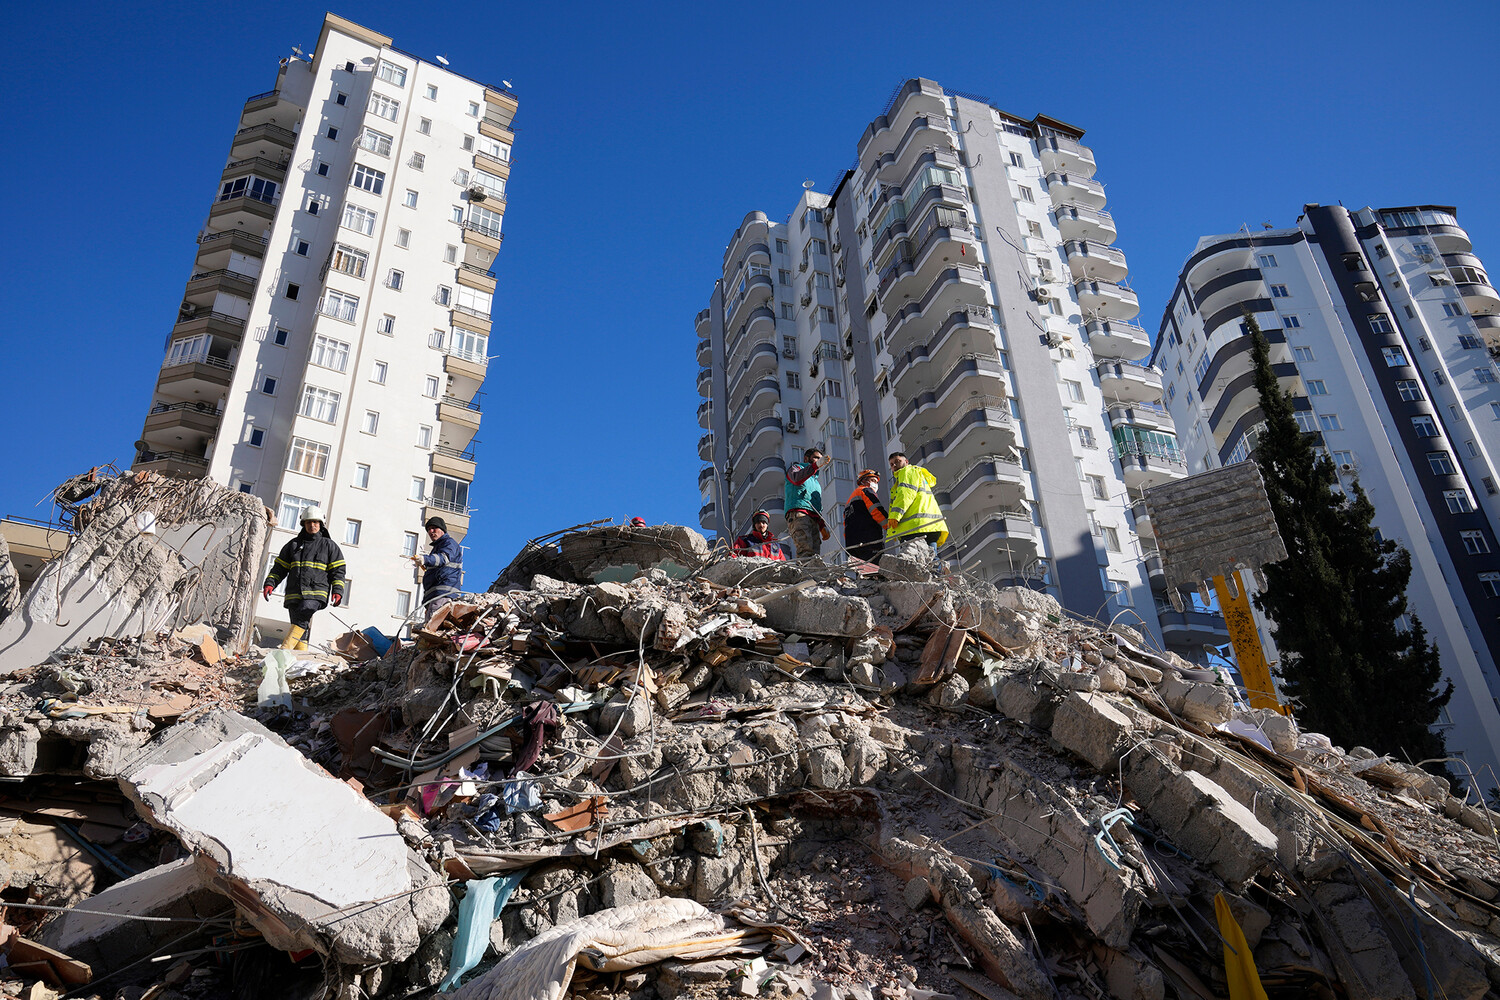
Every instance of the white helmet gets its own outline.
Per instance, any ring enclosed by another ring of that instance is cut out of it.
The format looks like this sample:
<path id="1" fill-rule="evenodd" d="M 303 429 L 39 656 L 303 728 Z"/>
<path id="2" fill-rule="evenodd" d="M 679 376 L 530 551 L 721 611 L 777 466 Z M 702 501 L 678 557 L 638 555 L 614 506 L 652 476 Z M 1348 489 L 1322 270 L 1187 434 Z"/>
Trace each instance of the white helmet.
<path id="1" fill-rule="evenodd" d="M 299 523 L 305 523 L 309 521 L 316 521 L 320 523 L 326 523 L 323 513 L 320 507 L 313 505 L 302 509 Z"/>

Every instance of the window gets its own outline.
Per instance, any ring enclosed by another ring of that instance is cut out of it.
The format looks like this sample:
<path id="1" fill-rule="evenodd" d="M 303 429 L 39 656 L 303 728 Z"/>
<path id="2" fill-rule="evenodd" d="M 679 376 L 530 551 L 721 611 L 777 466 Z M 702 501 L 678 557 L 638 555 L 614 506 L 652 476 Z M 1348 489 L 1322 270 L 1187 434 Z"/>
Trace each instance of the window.
<path id="1" fill-rule="evenodd" d="M 839 479 L 852 479 L 852 470 L 849 462 L 842 460 L 835 460 L 834 465 L 834 478 Z"/>
<path id="2" fill-rule="evenodd" d="M 359 301 L 358 297 L 332 289 L 327 289 L 319 309 L 323 314 L 345 322 L 355 322 Z"/>
<path id="3" fill-rule="evenodd" d="M 360 148 L 384 157 L 389 157 L 394 139 L 390 136 L 367 127 L 361 133 L 357 143 Z"/>
<path id="4" fill-rule="evenodd" d="M 364 416 L 361 427 L 362 433 L 374 435 L 378 432 L 379 417 L 381 417 L 377 411 L 366 410 Z"/>
<path id="5" fill-rule="evenodd" d="M 444 253 L 444 261 L 447 263 L 456 263 L 458 248 L 452 245 L 446 245 Z"/>
<path id="6" fill-rule="evenodd" d="M 1407 365 L 1407 360 L 1403 350 L 1398 347 L 1384 347 L 1381 352 L 1382 357 L 1385 363 L 1389 367 L 1399 367 Z"/>
<path id="7" fill-rule="evenodd" d="M 787 388 L 800 388 L 800 375 L 797 371 L 788 370 L 784 372 L 784 381 Z"/>
<path id="8" fill-rule="evenodd" d="M 404 272 L 396 269 L 390 269 L 385 283 L 388 288 L 398 291 L 402 289 L 404 282 Z"/>
<path id="9" fill-rule="evenodd" d="M 1427 453 L 1427 458 L 1431 471 L 1437 475 L 1454 475 L 1456 470 L 1448 452 L 1441 451 Z"/>
<path id="10" fill-rule="evenodd" d="M 467 114 L 472 117 L 479 117 L 480 113 L 480 105 L 476 102 L 469 101 L 468 104 Z"/>
<path id="11" fill-rule="evenodd" d="M 300 286 L 295 283 L 288 282 L 285 291 L 285 297 L 290 300 L 296 300 L 300 292 Z"/>
<path id="12" fill-rule="evenodd" d="M 1306 384 L 1309 396 L 1326 395 L 1327 393 L 1326 383 L 1322 380 L 1308 380 Z"/>
<path id="13" fill-rule="evenodd" d="M 299 523 L 301 511 L 306 507 L 319 505 L 317 500 L 299 497 L 283 493 L 280 497 L 277 513 L 277 522 L 279 526 L 294 529 Z"/>
<path id="14" fill-rule="evenodd" d="M 488 336 L 459 327 L 454 327 L 448 341 L 447 353 L 454 356 L 483 363 L 487 361 L 487 348 Z"/>
<path id="15" fill-rule="evenodd" d="M 1480 453 L 1476 441 L 1470 439 L 1465 442 L 1466 449 L 1471 458 L 1480 458 Z"/>
<path id="16" fill-rule="evenodd" d="M 464 209 L 460 206 L 452 206 L 450 212 L 450 219 L 453 223 L 461 225 L 464 223 Z"/>
<path id="17" fill-rule="evenodd" d="M 1494 597 L 1500 597 L 1500 573 L 1488 572 L 1479 574 L 1478 578 L 1482 588 L 1487 596 Z"/>
<path id="18" fill-rule="evenodd" d="M 425 89 L 425 95 L 428 100 L 436 100 L 438 95 L 438 88 L 436 85 L 428 84 Z"/>
<path id="19" fill-rule="evenodd" d="M 471 205 L 469 216 L 468 227 L 491 237 L 500 237 L 502 216 L 498 213 L 477 205 Z"/>
<path id="20" fill-rule="evenodd" d="M 1300 328 L 1300 320 L 1295 314 L 1288 314 L 1281 317 L 1284 328 Z"/>
<path id="21" fill-rule="evenodd" d="M 1087 426 L 1081 425 L 1077 427 L 1080 443 L 1084 448 L 1093 449 L 1097 448 L 1097 442 L 1093 430 Z"/>
<path id="22" fill-rule="evenodd" d="M 1465 549 L 1468 554 L 1483 554 L 1491 551 L 1482 531 L 1478 530 L 1466 530 L 1459 532 Z"/>
<path id="23" fill-rule="evenodd" d="M 1265 268 L 1274 268 L 1278 266 L 1274 254 L 1258 254 L 1257 258 L 1260 267 Z"/>
<path id="24" fill-rule="evenodd" d="M 1271 294 L 1273 298 L 1282 298 L 1289 297 L 1289 292 L 1286 285 L 1282 284 L 1273 284 L 1269 286 Z"/>
<path id="25" fill-rule="evenodd" d="M 427 449 L 431 447 L 432 435 L 432 427 L 428 425 L 419 425 L 417 437 L 416 446 L 423 449 Z"/>
<path id="26" fill-rule="evenodd" d="M 360 538 L 362 523 L 360 520 L 352 519 L 346 519 L 344 535 L 344 544 L 351 546 L 358 546 Z"/>
<path id="27" fill-rule="evenodd" d="M 477 152 L 490 158 L 502 162 L 509 162 L 510 146 L 504 143 L 481 136 L 478 140 Z"/>
<path id="28" fill-rule="evenodd" d="M 1104 526 L 1101 530 L 1105 545 L 1107 550 L 1111 552 L 1121 552 L 1121 547 L 1117 528 L 1108 526 Z"/>
<path id="29" fill-rule="evenodd" d="M 1488 365 L 1475 368 L 1475 374 L 1478 382 L 1484 384 L 1492 384 L 1497 381 L 1496 374 L 1493 368 Z"/>
<path id="30" fill-rule="evenodd" d="M 371 466 L 367 464 L 356 464 L 353 479 L 351 484 L 354 488 L 363 489 L 368 489 L 370 480 L 370 474 Z"/>
<path id="31" fill-rule="evenodd" d="M 443 350 L 447 335 L 446 331 L 439 329 L 434 329 L 429 337 L 429 347 L 438 350 Z"/>
<path id="32" fill-rule="evenodd" d="M 418 201 L 418 194 L 415 190 L 407 189 L 403 203 L 405 207 L 413 208 L 417 207 Z"/>
<path id="33" fill-rule="evenodd" d="M 329 163 L 319 163 L 317 167 L 317 172 L 318 176 L 325 177 L 329 175 L 330 169 Z"/>
<path id="34" fill-rule="evenodd" d="M 1337 450 L 1332 453 L 1332 459 L 1334 464 L 1342 468 L 1353 466 L 1354 461 L 1352 452 L 1344 450 Z"/>
<path id="35" fill-rule="evenodd" d="M 364 278 L 368 259 L 368 253 L 340 244 L 336 244 L 333 256 L 330 261 L 330 268 L 357 278 Z"/>
<path id="36" fill-rule="evenodd" d="M 1419 383 L 1414 380 L 1397 380 L 1396 385 L 1400 399 L 1404 401 L 1419 401 L 1424 399 Z"/>
<path id="37" fill-rule="evenodd" d="M 1482 349 L 1484 345 L 1480 337 L 1473 335 L 1463 334 L 1458 337 L 1459 346 L 1464 349 L 1473 350 Z"/>
<path id="38" fill-rule="evenodd" d="M 465 285 L 458 285 L 456 291 L 455 308 L 462 312 L 477 316 L 486 317 L 491 316 L 493 294 Z"/>
<path id="39" fill-rule="evenodd" d="M 326 131 L 326 137 L 330 140 L 336 141 L 338 137 L 338 129 L 334 126 L 329 126 Z"/>
<path id="40" fill-rule="evenodd" d="M 439 390 L 439 381 L 437 377 L 432 375 L 425 376 L 424 396 L 431 398 L 436 398 Z"/>
<path id="41" fill-rule="evenodd" d="M 1069 400 L 1077 402 L 1082 402 L 1084 398 L 1083 389 L 1081 383 L 1077 381 L 1065 380 L 1063 382 L 1066 396 Z"/>
<path id="42" fill-rule="evenodd" d="M 1109 499 L 1107 487 L 1106 483 L 1103 477 L 1098 475 L 1088 474 L 1084 478 L 1089 486 L 1091 494 L 1095 499 L 1104 500 Z"/>
<path id="43" fill-rule="evenodd" d="M 487 195 L 503 199 L 505 192 L 505 179 L 487 171 L 476 169 L 473 175 L 473 183 L 483 188 Z"/>
<path id="44" fill-rule="evenodd" d="M 1386 314 L 1380 313 L 1369 315 L 1368 320 L 1370 328 L 1373 333 L 1377 333 L 1388 334 L 1393 332 L 1393 329 Z"/>
<path id="45" fill-rule="evenodd" d="M 301 256 L 308 256 L 310 249 L 310 244 L 306 241 L 298 240 L 295 253 Z"/>
<path id="46" fill-rule="evenodd" d="M 1466 315 L 1465 311 L 1461 305 L 1457 303 L 1450 303 L 1444 302 L 1442 306 L 1445 316 L 1450 317 L 1458 317 Z"/>
<path id="47" fill-rule="evenodd" d="M 294 436 L 291 443 L 291 448 L 288 459 L 287 470 L 320 479 L 325 476 L 330 452 L 330 446 Z"/>
<path id="48" fill-rule="evenodd" d="M 1012 151 L 1008 153 L 1010 165 L 1019 167 L 1024 166 L 1024 159 L 1019 153 Z"/>
<path id="49" fill-rule="evenodd" d="M 816 239 L 811 240 L 812 252 L 818 255 L 827 255 L 827 244 L 823 239 Z"/>
<path id="50" fill-rule="evenodd" d="M 386 335 L 394 335 L 394 329 L 395 317 L 390 314 L 384 314 L 377 322 L 376 327 L 378 333 Z"/>
<path id="51" fill-rule="evenodd" d="M 372 363 L 371 381 L 380 384 L 384 384 L 387 382 L 389 367 L 387 362 L 377 360 Z"/>
<path id="52" fill-rule="evenodd" d="M 1343 255 L 1343 261 L 1348 272 L 1356 272 L 1365 270 L 1365 266 L 1363 258 L 1359 253 L 1347 253 Z"/>
<path id="53" fill-rule="evenodd" d="M 795 315 L 793 305 L 787 301 L 780 304 L 780 316 L 784 319 L 794 319 Z"/>
<path id="54" fill-rule="evenodd" d="M 1195 380 L 1201 383 L 1210 366 L 1210 356 L 1206 350 L 1204 354 L 1194 366 Z"/>
<path id="55" fill-rule="evenodd" d="M 1450 513 L 1467 513 L 1474 509 L 1465 489 L 1457 490 L 1446 490 L 1443 494 L 1447 508 Z"/>
<path id="56" fill-rule="evenodd" d="M 830 278 L 826 273 L 819 271 L 814 273 L 813 287 L 820 289 L 826 289 L 831 287 Z"/>
<path id="57" fill-rule="evenodd" d="M 390 83 L 398 87 L 405 87 L 407 73 L 406 69 L 386 60 L 380 60 L 377 70 L 377 75 L 380 80 Z"/>
<path id="58" fill-rule="evenodd" d="M 1035 199 L 1033 191 L 1028 186 L 1020 185 L 1018 189 L 1022 200 L 1028 203 L 1035 203 Z"/>
<path id="59" fill-rule="evenodd" d="M 1411 421 L 1415 434 L 1422 438 L 1437 438 L 1439 434 L 1438 428 L 1432 416 L 1423 414 L 1411 417 Z"/>
<path id="60" fill-rule="evenodd" d="M 409 248 L 411 235 L 410 230 L 404 229 L 398 229 L 396 237 L 395 244 L 398 248 Z"/>
<path id="61" fill-rule="evenodd" d="M 277 382 L 277 378 L 270 376 L 264 376 L 261 383 L 261 393 L 268 395 L 274 395 L 276 390 Z"/>
<path id="62" fill-rule="evenodd" d="M 347 103 L 347 94 L 340 92 L 336 96 L 336 104 L 340 106 L 345 106 Z"/>
<path id="63" fill-rule="evenodd" d="M 1293 351 L 1295 360 L 1301 362 L 1311 362 L 1315 360 L 1313 349 L 1309 347 L 1294 347 Z"/>
<path id="64" fill-rule="evenodd" d="M 372 235 L 377 216 L 376 212 L 356 206 L 351 203 L 346 203 L 343 215 L 342 226 L 353 231 L 366 235 Z"/>
<path id="65" fill-rule="evenodd" d="M 835 318 L 833 308 L 825 305 L 817 307 L 814 314 L 816 322 L 835 323 Z"/>
<path id="66" fill-rule="evenodd" d="M 462 140 L 462 149 L 465 151 L 472 151 L 474 147 L 474 136 L 465 135 Z"/>
<path id="67" fill-rule="evenodd" d="M 1431 346 L 1427 337 L 1420 337 L 1418 342 L 1421 350 L 1426 351 L 1431 351 Z"/>
<path id="68" fill-rule="evenodd" d="M 400 103 L 379 93 L 372 92 L 369 100 L 368 111 L 377 116 L 392 121 L 396 121 L 399 115 Z"/>
<path id="69" fill-rule="evenodd" d="M 323 388 L 309 385 L 305 387 L 299 411 L 302 416 L 330 424 L 336 422 L 341 399 L 341 393 Z"/>
<path id="70" fill-rule="evenodd" d="M 430 119 L 426 118 L 419 118 L 418 131 L 421 134 L 430 136 L 432 123 Z"/>
<path id="71" fill-rule="evenodd" d="M 277 327 L 274 332 L 274 343 L 278 346 L 285 346 L 289 338 L 289 331 L 283 328 Z"/>
<path id="72" fill-rule="evenodd" d="M 278 183 L 252 175 L 238 178 L 224 183 L 218 200 L 222 202 L 241 197 L 244 197 L 274 205 L 279 188 Z"/>
<path id="73" fill-rule="evenodd" d="M 356 164 L 350 186 L 378 195 L 382 194 L 385 178 L 384 172 L 374 170 L 361 164 Z"/>
<path id="74" fill-rule="evenodd" d="M 1319 426 L 1322 430 L 1329 431 L 1341 430 L 1342 428 L 1337 414 L 1323 414 L 1318 417 Z"/>
<path id="75" fill-rule="evenodd" d="M 409 616 L 411 608 L 412 596 L 412 592 L 399 590 L 396 593 L 395 612 L 398 617 L 405 618 Z"/>
<path id="76" fill-rule="evenodd" d="M 314 341 L 310 364 L 341 372 L 346 371 L 350 350 L 350 344 L 324 335 L 316 335 Z"/>
<path id="77" fill-rule="evenodd" d="M 467 512 L 467 498 L 469 483 L 446 476 L 434 475 L 430 501 L 441 505 L 446 509 L 461 513 Z"/>
<path id="78" fill-rule="evenodd" d="M 401 552 L 403 556 L 409 557 L 416 554 L 419 542 L 417 533 L 413 532 L 405 532 L 403 536 L 403 542 Z"/>
<path id="79" fill-rule="evenodd" d="M 262 447 L 264 442 L 265 432 L 263 428 L 252 428 L 248 437 L 248 443 L 254 447 Z"/>
<path id="80" fill-rule="evenodd" d="M 1039 239 L 1043 238 L 1043 233 L 1041 225 L 1035 221 L 1027 221 L 1029 235 Z"/>

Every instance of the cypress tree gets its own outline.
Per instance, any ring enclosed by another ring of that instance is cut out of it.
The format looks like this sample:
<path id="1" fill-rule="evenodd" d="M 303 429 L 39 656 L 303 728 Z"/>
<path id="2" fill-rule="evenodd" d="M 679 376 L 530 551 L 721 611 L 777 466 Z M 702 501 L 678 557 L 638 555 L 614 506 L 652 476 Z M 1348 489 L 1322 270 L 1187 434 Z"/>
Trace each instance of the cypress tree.
<path id="1" fill-rule="evenodd" d="M 1411 761 L 1447 756 L 1441 734 L 1431 729 L 1452 694 L 1451 682 L 1443 686 L 1438 652 L 1418 619 L 1403 633 L 1396 625 L 1406 611 L 1406 589 L 1411 573 L 1410 555 L 1393 541 L 1381 538 L 1373 526 L 1374 507 L 1356 480 L 1349 495 L 1342 493 L 1332 461 L 1313 450 L 1312 437 L 1296 424 L 1292 398 L 1281 387 L 1271 365 L 1268 344 L 1253 316 L 1247 315 L 1255 377 L 1266 426 L 1254 451 L 1289 558 L 1264 568 L 1268 587 L 1255 597 L 1257 607 L 1270 617 L 1280 654 L 1281 691 L 1293 701 L 1300 724 L 1346 746 L 1361 745 Z M 1439 763 L 1429 768 L 1443 774 L 1447 770 Z"/>

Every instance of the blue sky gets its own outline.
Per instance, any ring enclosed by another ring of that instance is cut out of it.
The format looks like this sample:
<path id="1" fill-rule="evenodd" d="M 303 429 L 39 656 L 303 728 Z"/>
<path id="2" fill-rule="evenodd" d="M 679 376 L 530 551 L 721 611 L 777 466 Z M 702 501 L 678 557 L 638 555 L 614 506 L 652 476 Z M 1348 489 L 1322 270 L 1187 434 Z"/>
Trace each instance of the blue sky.
<path id="1" fill-rule="evenodd" d="M 706 304 L 727 238 L 750 209 L 784 218 L 808 178 L 824 191 L 854 159 L 856 140 L 899 82 L 918 74 L 978 95 L 1019 116 L 1045 113 L 1086 128 L 1142 303 L 1141 323 L 1154 331 L 1179 267 L 1200 234 L 1293 224 L 1303 203 L 1455 204 L 1480 256 L 1500 270 L 1500 145 L 1492 53 L 1500 7 L 1492 3 L 1303 3 L 1243 5 L 1106 3 L 834 4 L 405 4 L 369 2 L 335 11 L 393 37 L 397 46 L 486 82 L 511 81 L 521 102 L 497 303 L 469 553 L 470 586 L 484 586 L 528 537 L 600 517 L 697 523 L 694 314 Z M 8 100 L 0 209 L 11 237 L 0 244 L 7 291 L 0 340 L 8 386 L 0 513 L 47 516 L 33 505 L 59 481 L 94 464 L 130 462 L 164 344 L 244 98 L 273 87 L 279 56 L 316 44 L 324 6 L 265 2 L 242 9 L 178 2 L 149 5 L 19 5 L 7 14 L 9 49 L 0 74 Z"/>

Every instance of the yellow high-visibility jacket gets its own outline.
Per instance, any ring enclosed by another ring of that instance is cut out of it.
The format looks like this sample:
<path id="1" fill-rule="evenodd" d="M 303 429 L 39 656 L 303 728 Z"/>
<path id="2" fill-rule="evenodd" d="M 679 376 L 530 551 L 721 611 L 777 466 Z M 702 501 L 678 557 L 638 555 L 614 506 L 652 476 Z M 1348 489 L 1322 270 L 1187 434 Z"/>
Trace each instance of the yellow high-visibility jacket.
<path id="1" fill-rule="evenodd" d="M 910 464 L 895 471 L 890 497 L 889 516 L 886 526 L 886 539 L 893 539 L 909 535 L 930 532 L 938 532 L 937 545 L 945 544 L 948 536 L 948 528 L 934 496 L 933 488 L 938 480 L 924 468 Z"/>

